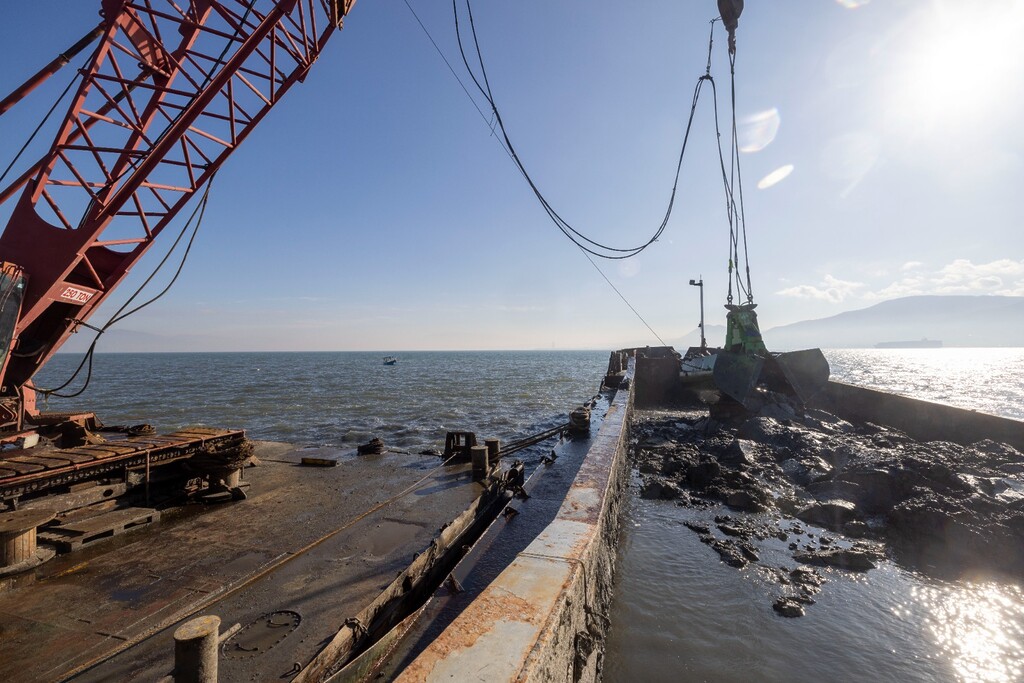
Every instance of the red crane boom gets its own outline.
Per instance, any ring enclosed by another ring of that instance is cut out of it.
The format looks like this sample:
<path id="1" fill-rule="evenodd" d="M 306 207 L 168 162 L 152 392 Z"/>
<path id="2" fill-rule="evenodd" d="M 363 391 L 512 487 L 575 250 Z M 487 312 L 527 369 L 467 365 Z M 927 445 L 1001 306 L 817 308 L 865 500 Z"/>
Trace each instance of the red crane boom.
<path id="1" fill-rule="evenodd" d="M 18 197 L 0 241 L 0 354 L 0 429 L 21 429 L 26 416 L 35 415 L 35 397 L 28 381 L 115 288 L 154 241 L 295 82 L 301 81 L 356 0 L 102 0 L 103 31 L 50 150 L 13 184 L 0 190 L 0 203 Z"/>

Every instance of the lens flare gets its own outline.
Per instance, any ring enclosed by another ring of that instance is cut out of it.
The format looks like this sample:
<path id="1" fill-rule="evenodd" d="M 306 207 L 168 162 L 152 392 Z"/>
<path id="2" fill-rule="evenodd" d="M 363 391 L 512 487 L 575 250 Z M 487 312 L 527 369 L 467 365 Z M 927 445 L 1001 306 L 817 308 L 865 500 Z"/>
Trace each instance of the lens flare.
<path id="1" fill-rule="evenodd" d="M 776 107 L 744 118 L 739 123 L 737 131 L 740 151 L 748 153 L 761 151 L 774 140 L 778 132 L 780 124 L 780 116 Z"/>
<path id="2" fill-rule="evenodd" d="M 774 170 L 762 178 L 757 184 L 757 189 L 767 189 L 777 184 L 789 176 L 794 169 L 794 165 L 788 164 Z"/>

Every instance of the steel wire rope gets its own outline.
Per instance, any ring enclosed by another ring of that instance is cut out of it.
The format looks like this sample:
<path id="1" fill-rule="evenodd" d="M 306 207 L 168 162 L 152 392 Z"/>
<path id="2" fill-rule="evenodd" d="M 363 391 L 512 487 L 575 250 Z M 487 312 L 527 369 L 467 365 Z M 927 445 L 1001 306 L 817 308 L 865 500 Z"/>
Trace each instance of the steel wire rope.
<path id="1" fill-rule="evenodd" d="M 82 67 L 77 70 L 57 99 L 53 103 L 40 122 L 29 136 L 26 141 L 0 176 L 0 187 L 8 174 L 24 153 L 31 144 L 36 136 L 45 125 L 53 113 L 61 102 L 67 95 L 71 88 L 82 76 L 85 65 L 93 58 L 91 57 L 84 62 Z"/>
<path id="2" fill-rule="evenodd" d="M 556 212 L 531 178 L 511 141 L 491 91 L 475 28 L 470 0 L 465 0 L 477 58 L 480 68 L 483 86 L 471 66 L 466 55 L 459 25 L 459 16 L 457 0 L 453 0 L 453 10 L 455 17 L 456 36 L 463 61 L 475 85 L 491 106 L 499 128 L 514 161 L 544 210 L 562 233 L 579 247 L 592 255 L 610 260 L 619 260 L 632 257 L 640 253 L 656 241 L 664 231 L 671 216 L 677 192 L 681 167 L 690 133 L 703 80 L 711 79 L 707 75 L 698 80 L 685 133 L 678 160 L 671 194 L 665 216 L 660 226 L 645 243 L 630 248 L 616 248 L 593 240 L 574 228 Z M 599 249 L 618 254 L 614 255 L 602 253 L 582 244 L 579 239 Z"/>
<path id="3" fill-rule="evenodd" d="M 421 28 L 460 86 L 494 136 L 494 123 L 496 119 L 492 114 L 492 119 L 488 120 L 474 98 L 420 18 L 407 0 L 403 0 Z M 664 341 L 636 309 L 615 286 L 597 264 L 590 256 L 588 250 L 577 244 L 583 254 L 602 277 L 637 317 L 658 340 L 665 346 Z M 529 182 L 529 178 L 519 166 L 517 160 L 503 141 L 495 136 L 496 140 L 506 154 Z M 468 65 L 464 52 L 462 52 L 463 62 L 466 66 L 478 89 L 482 89 L 474 74 Z M 691 109 L 691 123 L 693 115 L 692 108 L 696 106 L 695 101 Z M 709 58 L 708 72 L 710 69 L 710 44 L 709 47 Z M 697 94 L 693 97 L 696 101 Z"/>
<path id="4" fill-rule="evenodd" d="M 669 346 L 651 326 L 613 283 L 591 257 L 587 251 L 581 247 L 583 254 L 594 267 L 605 281 L 636 316 L 659 341 L 664 346 Z"/>
<path id="5" fill-rule="evenodd" d="M 101 328 L 96 328 L 79 320 L 79 324 L 94 330 L 96 334 L 78 366 L 67 381 L 52 389 L 40 389 L 26 382 L 24 386 L 41 394 L 46 398 L 53 396 L 61 398 L 74 398 L 85 392 L 91 381 L 95 348 L 101 336 L 113 325 L 153 303 L 164 295 L 176 281 L 186 262 L 203 217 L 213 179 L 216 175 L 216 170 L 211 176 L 200 203 L 193 212 L 166 255 L 143 283 Z M 122 312 L 137 297 L 164 265 L 179 243 L 196 215 L 199 210 L 199 220 L 196 224 L 174 276 L 165 288 L 154 297 L 126 313 Z M 233 34 L 210 69 L 204 73 L 205 78 L 202 84 L 186 105 L 155 140 L 154 144 L 164 138 L 173 124 L 182 116 L 212 79 L 217 68 L 223 66 L 223 61 L 232 44 L 237 41 L 242 29 L 258 0 L 251 0 Z M 69 394 L 61 394 L 60 391 L 68 386 L 79 376 L 87 364 L 86 378 L 81 388 Z M 136 166 L 130 162 L 112 182 L 117 182 L 128 173 L 135 170 Z M 80 224 L 85 221 L 96 200 L 91 200 L 89 206 L 83 214 Z M 92 56 L 86 63 L 93 61 Z M 40 353 L 41 349 L 32 355 Z"/>
<path id="6" fill-rule="evenodd" d="M 722 149 L 717 98 L 717 89 L 712 81 L 712 87 L 714 98 L 714 111 L 717 146 L 726 203 L 727 220 L 729 227 L 728 272 L 728 282 L 727 303 L 731 304 L 733 300 L 733 286 L 734 272 L 737 290 L 742 294 L 746 294 L 750 303 L 749 293 L 744 289 L 742 281 L 739 276 L 739 264 L 737 218 L 738 210 L 734 193 L 734 184 L 730 178 L 730 171 L 727 172 Z M 731 152 L 731 165 L 734 160 Z"/>
<path id="7" fill-rule="evenodd" d="M 26 387 L 41 394 L 46 398 L 53 396 L 61 398 L 73 398 L 82 394 L 88 387 L 92 376 L 95 348 L 101 336 L 114 325 L 155 302 L 167 293 L 179 277 L 187 260 L 197 234 L 202 224 L 211 188 L 216 174 L 208 182 L 200 203 L 195 208 L 166 254 L 146 279 L 102 327 L 93 327 L 79 320 L 79 324 L 88 327 L 96 332 L 95 336 L 75 371 L 63 384 L 50 389 L 45 389 L 34 386 L 26 382 Z M 141 304 L 129 310 L 125 311 L 153 279 L 167 262 L 194 221 L 195 225 L 174 275 L 166 286 L 157 294 Z M 81 388 L 71 393 L 63 394 L 59 392 L 69 386 L 87 366 L 86 378 Z"/>
<path id="8" fill-rule="evenodd" d="M 501 147 L 504 152 L 511 158 L 511 154 L 505 146 L 503 141 L 495 135 L 494 126 L 494 118 L 488 119 L 467 87 L 433 37 L 408 0 L 403 1 L 430 42 L 466 95 L 482 119 L 491 131 L 492 135 Z"/>
<path id="9" fill-rule="evenodd" d="M 187 259 L 204 214 L 211 186 L 216 173 L 209 180 L 201 201 L 188 220 L 168 252 L 146 280 L 102 327 L 97 328 L 81 323 L 96 331 L 96 335 L 92 341 L 79 365 L 68 380 L 53 389 L 40 389 L 26 382 L 25 386 L 47 397 L 72 398 L 81 395 L 88 387 L 92 376 L 95 347 L 100 337 L 113 325 L 151 304 L 163 296 L 176 281 Z M 156 296 L 124 314 L 124 309 L 132 302 L 159 271 L 176 248 L 198 213 L 199 217 L 177 270 L 169 284 Z M 158 142 L 166 135 L 169 129 L 184 113 L 213 78 L 217 69 L 223 66 L 224 60 L 233 43 L 237 42 L 243 27 L 254 9 L 257 0 L 252 0 L 246 5 L 246 9 L 232 35 L 211 67 L 204 74 L 204 81 L 186 105 L 153 142 Z M 71 384 L 81 373 L 87 365 L 86 378 L 82 387 L 73 393 L 65 394 L 58 393 Z M 136 167 L 130 163 L 115 180 L 119 180 Z M 88 214 L 88 208 L 82 218 L 83 222 Z"/>
<path id="10" fill-rule="evenodd" d="M 721 143 L 720 120 L 718 109 L 717 87 L 712 80 L 716 140 L 726 200 L 727 219 L 729 226 L 728 272 L 728 286 L 727 303 L 731 304 L 733 300 L 732 288 L 734 276 L 737 291 L 745 296 L 748 304 L 753 302 L 744 206 L 738 129 L 736 121 L 735 64 L 735 42 L 730 42 L 729 59 L 730 67 L 731 117 L 730 155 L 729 172 L 726 172 Z M 739 243 L 742 234 L 744 253 L 743 264 L 746 276 L 746 286 L 744 286 L 740 272 Z M 713 41 L 713 25 L 717 19 L 712 21 L 712 38 L 709 42 L 708 73 L 710 75 L 711 55 L 711 41 Z M 738 189 L 739 203 L 735 202 Z"/>
<path id="11" fill-rule="evenodd" d="M 717 88 L 712 80 L 712 87 L 714 111 L 715 135 L 726 204 L 726 211 L 729 230 L 727 278 L 728 285 L 727 294 L 727 303 L 732 305 L 733 297 L 733 288 L 734 266 L 738 257 L 736 250 L 736 232 L 734 226 L 734 209 L 735 205 L 732 186 L 727 172 L 722 148 L 718 107 Z M 741 285 L 737 280 L 737 289 Z"/>
<path id="12" fill-rule="evenodd" d="M 747 282 L 746 291 L 748 303 L 753 303 L 753 294 L 750 274 L 749 257 L 744 202 L 742 177 L 736 118 L 736 108 L 735 63 L 736 57 L 735 48 L 729 52 L 730 72 L 731 102 L 733 152 L 735 159 L 736 183 L 739 199 L 739 223 L 742 232 L 744 256 L 744 265 Z"/>

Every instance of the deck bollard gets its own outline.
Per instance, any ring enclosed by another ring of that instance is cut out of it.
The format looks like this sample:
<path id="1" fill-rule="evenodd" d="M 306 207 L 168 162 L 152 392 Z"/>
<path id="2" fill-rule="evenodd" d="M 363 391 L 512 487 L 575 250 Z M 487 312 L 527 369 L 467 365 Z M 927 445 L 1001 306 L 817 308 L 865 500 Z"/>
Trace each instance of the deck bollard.
<path id="1" fill-rule="evenodd" d="M 217 683 L 218 675 L 218 651 L 220 618 L 213 615 L 196 617 L 180 626 L 173 634 L 175 645 L 175 656 L 174 679 L 175 683 Z"/>
<path id="2" fill-rule="evenodd" d="M 500 440 L 496 438 L 487 438 L 484 442 L 487 449 L 489 462 L 495 462 L 498 460 L 500 448 Z"/>
<path id="3" fill-rule="evenodd" d="M 584 405 L 573 410 L 570 415 L 569 431 L 574 434 L 583 435 L 589 435 L 591 426 L 591 417 L 590 410 Z"/>
<path id="4" fill-rule="evenodd" d="M 474 446 L 470 448 L 471 456 L 473 481 L 483 481 L 489 474 L 489 465 L 488 450 L 487 446 Z"/>

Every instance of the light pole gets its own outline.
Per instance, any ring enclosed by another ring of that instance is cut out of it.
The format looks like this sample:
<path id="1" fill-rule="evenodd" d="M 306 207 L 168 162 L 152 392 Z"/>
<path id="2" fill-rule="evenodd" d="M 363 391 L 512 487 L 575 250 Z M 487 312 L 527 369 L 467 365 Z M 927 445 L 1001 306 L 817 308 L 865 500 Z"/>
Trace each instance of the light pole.
<path id="1" fill-rule="evenodd" d="M 700 311 L 701 317 L 699 326 L 701 335 L 701 349 L 707 349 L 704 326 L 704 315 L 703 288 L 704 284 L 701 275 L 699 280 L 690 279 L 688 284 L 698 287 L 700 290 Z"/>

